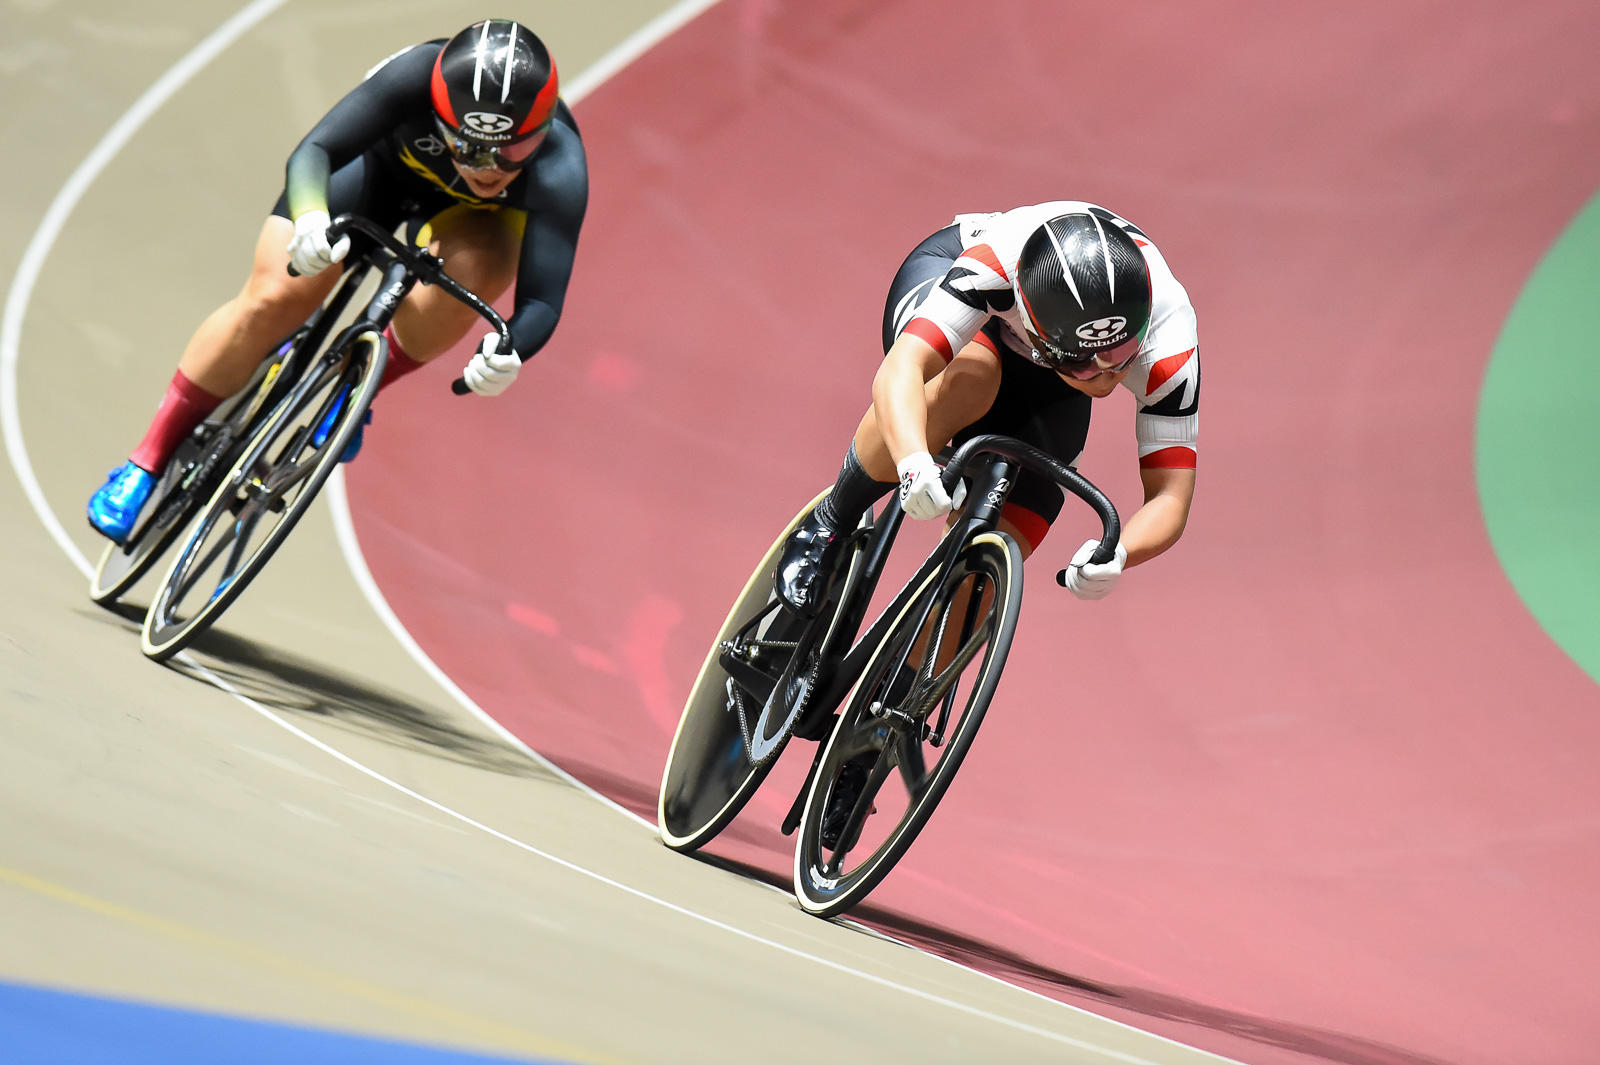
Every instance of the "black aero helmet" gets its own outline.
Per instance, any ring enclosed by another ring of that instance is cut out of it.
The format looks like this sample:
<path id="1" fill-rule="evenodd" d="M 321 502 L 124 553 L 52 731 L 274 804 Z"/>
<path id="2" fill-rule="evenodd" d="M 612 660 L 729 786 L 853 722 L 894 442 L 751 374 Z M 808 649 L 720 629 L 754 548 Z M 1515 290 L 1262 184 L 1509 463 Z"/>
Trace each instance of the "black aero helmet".
<path id="1" fill-rule="evenodd" d="M 1014 285 L 1018 306 L 1035 347 L 1035 359 L 1058 369 L 1086 362 L 1138 336 L 1148 326 L 1152 303 L 1150 275 L 1144 256 L 1131 236 L 1121 227 L 1086 211 L 1056 216 L 1038 227 L 1025 241 L 1018 262 Z"/>
<path id="2" fill-rule="evenodd" d="M 455 35 L 442 48 L 432 72 L 431 96 L 438 128 L 455 157 L 466 166 L 516 169 L 526 164 L 548 132 L 559 96 L 557 69 L 546 47 L 533 32 L 513 21 L 493 19 L 475 23 Z"/>

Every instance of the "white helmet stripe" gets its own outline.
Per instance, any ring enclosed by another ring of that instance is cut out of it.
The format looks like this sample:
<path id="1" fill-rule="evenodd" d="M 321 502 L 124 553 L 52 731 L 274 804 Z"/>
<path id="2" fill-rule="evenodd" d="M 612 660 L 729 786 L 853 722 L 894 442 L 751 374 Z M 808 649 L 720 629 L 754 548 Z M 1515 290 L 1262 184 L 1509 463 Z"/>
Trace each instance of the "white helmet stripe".
<path id="1" fill-rule="evenodd" d="M 477 100 L 481 99 L 481 80 L 487 56 L 488 37 L 490 24 L 485 20 L 475 51 L 475 61 L 473 91 L 474 99 Z"/>
<path id="2" fill-rule="evenodd" d="M 517 24 L 513 22 L 508 35 L 508 42 L 505 52 L 505 69 L 503 75 L 501 102 L 503 104 L 507 101 L 510 92 L 513 70 L 513 63 L 516 53 L 515 43 L 516 39 Z"/>
<path id="3" fill-rule="evenodd" d="M 1079 304 L 1081 310 L 1084 306 L 1083 299 L 1079 293 L 1066 256 L 1063 248 L 1051 225 L 1047 222 L 1044 227 L 1048 237 L 1061 263 L 1064 278 L 1072 294 Z"/>
<path id="4" fill-rule="evenodd" d="M 1116 297 L 1115 286 L 1115 274 L 1109 251 L 1109 244 L 1100 218 L 1096 215 L 1090 213 L 1100 238 L 1107 276 L 1110 299 L 1114 301 Z"/>

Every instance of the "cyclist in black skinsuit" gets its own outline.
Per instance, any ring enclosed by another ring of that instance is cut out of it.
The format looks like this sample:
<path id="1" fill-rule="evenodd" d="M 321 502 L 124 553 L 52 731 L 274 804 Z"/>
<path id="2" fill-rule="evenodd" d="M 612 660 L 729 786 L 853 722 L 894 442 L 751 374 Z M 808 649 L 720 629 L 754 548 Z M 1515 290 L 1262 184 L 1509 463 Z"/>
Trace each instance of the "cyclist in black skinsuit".
<path id="1" fill-rule="evenodd" d="M 509 321 L 513 351 L 497 351 L 497 335 L 488 333 L 462 374 L 471 390 L 496 396 L 514 380 L 521 363 L 549 341 L 562 310 L 588 197 L 587 161 L 577 124 L 559 96 L 556 68 L 540 38 L 516 22 L 486 19 L 447 39 L 420 44 L 387 58 L 318 122 L 287 160 L 285 188 L 258 235 L 252 272 L 239 294 L 207 317 L 190 340 L 144 439 L 88 503 L 90 525 L 118 543 L 126 538 L 175 447 L 224 399 L 244 386 L 264 353 L 311 315 L 332 289 L 349 245 L 347 237 L 330 246 L 325 233 L 331 216 L 352 211 L 393 227 L 411 219 L 427 219 L 414 238 L 444 258 L 451 275 L 491 302 L 515 279 L 515 306 Z M 452 347 L 477 320 L 473 312 L 434 289 L 418 286 L 400 307 L 387 335 L 391 347 L 384 386 Z M 361 441 L 358 434 L 342 458 L 353 459 Z"/>

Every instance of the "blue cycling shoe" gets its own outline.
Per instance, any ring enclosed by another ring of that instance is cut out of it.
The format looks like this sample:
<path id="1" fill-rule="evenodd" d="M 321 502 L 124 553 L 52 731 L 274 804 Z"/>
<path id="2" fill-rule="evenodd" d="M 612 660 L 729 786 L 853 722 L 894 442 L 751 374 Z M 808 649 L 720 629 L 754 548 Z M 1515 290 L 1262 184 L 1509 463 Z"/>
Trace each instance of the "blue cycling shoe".
<path id="1" fill-rule="evenodd" d="M 119 545 L 123 544 L 131 532 L 156 483 L 155 475 L 129 461 L 111 471 L 106 482 L 91 498 L 87 507 L 88 520 L 93 528 Z"/>
<path id="2" fill-rule="evenodd" d="M 341 389 L 327 413 L 316 428 L 312 436 L 312 444 L 317 447 L 323 446 L 333 431 L 349 393 L 349 387 L 345 386 Z M 365 427 L 372 422 L 372 411 L 370 407 L 347 444 L 340 458 L 340 463 L 348 463 L 357 457 L 362 447 Z"/>

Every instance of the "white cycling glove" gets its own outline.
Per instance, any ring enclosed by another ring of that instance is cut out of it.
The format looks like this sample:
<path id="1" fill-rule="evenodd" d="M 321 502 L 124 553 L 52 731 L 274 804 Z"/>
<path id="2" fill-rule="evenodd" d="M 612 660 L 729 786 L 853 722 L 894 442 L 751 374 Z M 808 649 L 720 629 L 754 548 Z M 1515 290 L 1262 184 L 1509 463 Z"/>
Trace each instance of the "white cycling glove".
<path id="1" fill-rule="evenodd" d="M 1073 557 L 1066 570 L 1065 585 L 1080 600 L 1100 600 L 1111 592 L 1125 565 L 1127 554 L 1125 547 L 1119 543 L 1111 560 L 1102 564 L 1091 563 L 1090 559 L 1099 544 L 1099 540 L 1092 539 L 1085 542 Z"/>
<path id="2" fill-rule="evenodd" d="M 514 350 L 498 354 L 499 334 L 491 332 L 484 337 L 476 353 L 466 366 L 462 375 L 466 384 L 474 393 L 484 396 L 496 396 L 503 392 L 514 382 L 521 367 L 521 359 Z"/>
<path id="3" fill-rule="evenodd" d="M 331 220 L 326 211 L 306 211 L 294 220 L 294 235 L 287 248 L 292 268 L 301 276 L 312 276 L 345 258 L 350 246 L 348 234 L 330 247 L 327 237 L 327 230 Z"/>
<path id="4" fill-rule="evenodd" d="M 907 456 L 897 464 L 900 500 L 905 514 L 916 519 L 928 519 L 940 517 L 959 507 L 966 496 L 966 485 L 959 481 L 953 495 L 946 492 L 941 480 L 942 470 L 927 451 L 921 451 Z"/>

